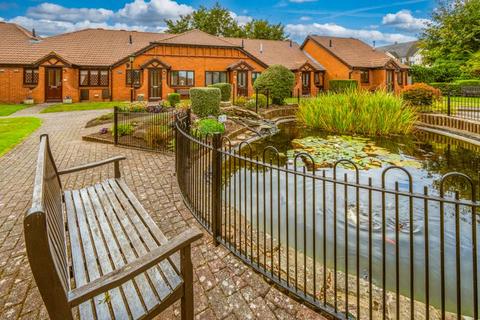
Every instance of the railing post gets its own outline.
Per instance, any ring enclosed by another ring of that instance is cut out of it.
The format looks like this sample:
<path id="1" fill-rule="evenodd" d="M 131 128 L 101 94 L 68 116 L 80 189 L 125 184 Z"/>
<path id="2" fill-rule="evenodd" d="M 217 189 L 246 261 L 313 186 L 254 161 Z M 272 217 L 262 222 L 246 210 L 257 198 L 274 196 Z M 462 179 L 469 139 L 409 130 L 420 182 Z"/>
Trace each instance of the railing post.
<path id="1" fill-rule="evenodd" d="M 451 114 L 451 97 L 450 90 L 447 94 L 447 115 L 450 116 Z"/>
<path id="2" fill-rule="evenodd" d="M 297 106 L 301 105 L 300 104 L 300 88 L 297 88 Z"/>
<path id="3" fill-rule="evenodd" d="M 114 145 L 117 145 L 118 143 L 118 107 L 116 106 L 114 106 L 114 124 L 113 128 L 114 134 Z"/>
<path id="4" fill-rule="evenodd" d="M 270 100 L 269 95 L 270 91 L 268 88 L 266 94 L 267 100 L 266 109 L 268 109 L 269 105 L 269 101 L 270 103 L 269 98 Z"/>
<path id="5" fill-rule="evenodd" d="M 189 134 L 190 134 L 191 122 L 191 110 L 189 107 L 186 111 L 186 116 L 185 127 L 185 131 Z"/>
<path id="6" fill-rule="evenodd" d="M 219 240 L 221 237 L 222 215 L 221 208 L 221 186 L 222 156 L 221 149 L 222 145 L 221 134 L 216 132 L 213 136 L 212 145 L 212 193 L 211 197 L 212 201 L 212 229 L 214 241 L 214 245 L 219 245 Z"/>
<path id="7" fill-rule="evenodd" d="M 256 113 L 258 113 L 258 88 L 256 88 Z"/>

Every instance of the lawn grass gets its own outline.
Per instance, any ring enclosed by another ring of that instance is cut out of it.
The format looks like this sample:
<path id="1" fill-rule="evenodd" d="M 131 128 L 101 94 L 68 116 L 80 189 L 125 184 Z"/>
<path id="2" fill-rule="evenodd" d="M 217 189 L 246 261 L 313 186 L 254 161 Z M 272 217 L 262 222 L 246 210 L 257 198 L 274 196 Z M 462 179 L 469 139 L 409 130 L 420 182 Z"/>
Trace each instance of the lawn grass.
<path id="1" fill-rule="evenodd" d="M 129 104 L 126 102 L 122 102 L 114 101 L 112 102 L 82 102 L 69 104 L 65 104 L 61 103 L 52 105 L 48 107 L 41 111 L 41 113 L 66 112 L 75 111 L 93 110 L 106 109 L 111 109 L 115 106 L 124 106 Z"/>
<path id="2" fill-rule="evenodd" d="M 18 111 L 30 106 L 31 105 L 19 104 L 0 104 L 0 116 L 8 116 Z"/>
<path id="3" fill-rule="evenodd" d="M 18 117 L 14 118 L 4 118 L 0 119 L 0 157 L 16 145 L 21 142 L 33 132 L 41 125 L 41 119 L 33 117 Z"/>

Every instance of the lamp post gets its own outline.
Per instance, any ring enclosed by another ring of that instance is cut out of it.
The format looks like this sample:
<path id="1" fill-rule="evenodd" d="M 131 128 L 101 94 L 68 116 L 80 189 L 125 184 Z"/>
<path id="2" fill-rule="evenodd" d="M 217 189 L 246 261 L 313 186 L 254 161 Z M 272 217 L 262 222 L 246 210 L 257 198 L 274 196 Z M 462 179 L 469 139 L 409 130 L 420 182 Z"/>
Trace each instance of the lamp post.
<path id="1" fill-rule="evenodd" d="M 130 55 L 132 56 L 129 56 L 130 68 L 130 73 L 131 71 L 130 77 L 131 83 L 130 98 L 130 102 L 133 102 L 134 94 L 134 83 L 135 79 L 133 69 L 134 55 Z"/>

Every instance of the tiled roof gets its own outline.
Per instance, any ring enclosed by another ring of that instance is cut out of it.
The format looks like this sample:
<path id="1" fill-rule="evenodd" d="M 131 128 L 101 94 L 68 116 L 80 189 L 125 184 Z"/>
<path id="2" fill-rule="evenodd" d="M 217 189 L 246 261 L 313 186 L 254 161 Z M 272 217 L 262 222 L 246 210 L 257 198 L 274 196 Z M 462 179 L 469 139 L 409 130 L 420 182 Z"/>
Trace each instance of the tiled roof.
<path id="1" fill-rule="evenodd" d="M 391 45 L 386 46 L 378 47 L 378 50 L 385 52 L 388 52 L 394 55 L 398 58 L 406 58 L 412 56 L 418 49 L 418 41 L 409 41 L 411 42 L 399 43 L 398 43 Z"/>
<path id="2" fill-rule="evenodd" d="M 309 38 L 323 47 L 334 55 L 350 67 L 365 68 L 376 68 L 383 67 L 393 59 L 383 52 L 370 46 L 358 39 L 352 38 L 345 38 L 325 36 L 311 35 L 305 40 L 304 45 Z M 408 67 L 395 61 L 401 68 L 408 68 Z"/>
<path id="3" fill-rule="evenodd" d="M 207 33 L 200 30 L 195 29 L 180 34 L 170 35 L 164 39 L 157 41 L 159 43 L 177 44 L 186 45 L 211 46 L 222 47 L 238 47 L 238 46 L 221 38 Z"/>
<path id="4" fill-rule="evenodd" d="M 260 39 L 225 38 L 224 39 L 241 47 L 243 43 L 243 49 L 256 58 L 268 65 L 280 64 L 292 70 L 295 70 L 301 67 L 307 62 L 309 63 L 318 70 L 324 70 L 323 66 L 312 58 L 305 54 L 297 43 L 289 41 L 264 40 Z"/>

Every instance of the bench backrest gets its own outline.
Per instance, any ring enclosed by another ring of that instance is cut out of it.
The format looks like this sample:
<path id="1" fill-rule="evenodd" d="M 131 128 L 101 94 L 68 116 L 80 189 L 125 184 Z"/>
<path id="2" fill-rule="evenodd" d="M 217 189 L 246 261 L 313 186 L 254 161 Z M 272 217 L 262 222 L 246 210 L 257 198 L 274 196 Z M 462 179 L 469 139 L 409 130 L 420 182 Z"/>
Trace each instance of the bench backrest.
<path id="1" fill-rule="evenodd" d="M 32 206 L 25 216 L 24 221 L 24 233 L 28 258 L 35 280 L 51 319 L 71 319 L 72 315 L 68 303 L 68 291 L 70 290 L 66 246 L 65 224 L 62 206 L 62 189 L 56 166 L 52 156 L 47 135 L 41 135 L 33 192 Z"/>

